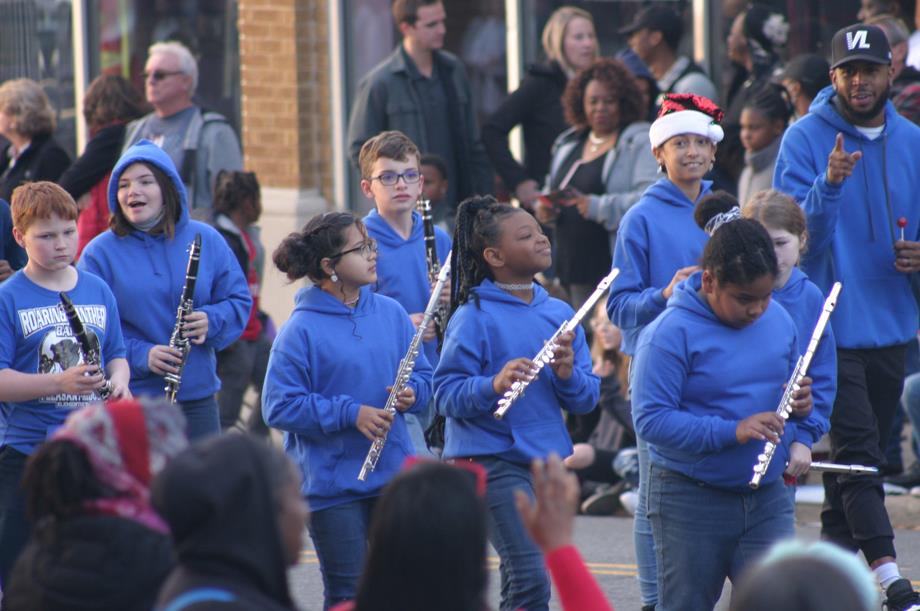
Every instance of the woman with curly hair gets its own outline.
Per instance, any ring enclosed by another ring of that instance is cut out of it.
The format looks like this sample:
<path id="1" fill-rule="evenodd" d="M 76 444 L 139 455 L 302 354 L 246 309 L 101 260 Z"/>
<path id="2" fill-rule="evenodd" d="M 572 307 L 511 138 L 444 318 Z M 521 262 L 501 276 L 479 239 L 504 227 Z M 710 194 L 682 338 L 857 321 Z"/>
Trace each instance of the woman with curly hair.
<path id="1" fill-rule="evenodd" d="M 620 219 L 656 178 L 657 165 L 648 144 L 649 124 L 643 121 L 646 112 L 637 82 L 625 65 L 617 60 L 599 59 L 589 67 L 577 73 L 567 85 L 562 101 L 567 121 L 572 127 L 559 136 L 553 146 L 551 168 L 546 182 L 549 194 L 538 201 L 537 216 L 544 223 L 555 222 L 556 273 L 572 304 L 580 304 L 594 289 L 601 278 L 609 272 L 612 260 L 611 248 Z"/>
<path id="2" fill-rule="evenodd" d="M 55 112 L 42 88 L 34 80 L 22 78 L 7 81 L 0 86 L 0 134 L 10 142 L 0 149 L 0 198 L 9 201 L 13 190 L 22 183 L 43 180 L 56 181 L 70 164 L 70 156 L 52 137 L 56 125 Z"/>

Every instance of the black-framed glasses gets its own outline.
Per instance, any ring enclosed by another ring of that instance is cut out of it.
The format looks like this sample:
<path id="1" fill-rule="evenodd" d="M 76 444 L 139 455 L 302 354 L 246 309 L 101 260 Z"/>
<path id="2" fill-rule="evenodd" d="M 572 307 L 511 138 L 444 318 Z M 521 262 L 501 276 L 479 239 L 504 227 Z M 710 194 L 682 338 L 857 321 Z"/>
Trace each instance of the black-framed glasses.
<path id="1" fill-rule="evenodd" d="M 418 170 L 410 169 L 402 173 L 398 173 L 390 171 L 383 172 L 377 176 L 370 177 L 370 180 L 378 180 L 385 186 L 395 186 L 401 177 L 405 184 L 414 184 L 420 181 L 421 174 Z"/>
<path id="2" fill-rule="evenodd" d="M 332 258 L 340 258 L 348 254 L 356 252 L 366 258 L 370 258 L 371 255 L 377 253 L 378 249 L 377 241 L 371 238 L 368 239 L 357 246 L 340 252 L 334 255 Z"/>
<path id="3" fill-rule="evenodd" d="M 151 78 L 153 81 L 158 82 L 163 80 L 171 76 L 185 74 L 181 71 L 171 71 L 155 70 L 152 72 L 146 72 L 142 73 L 143 78 L 145 81 Z"/>

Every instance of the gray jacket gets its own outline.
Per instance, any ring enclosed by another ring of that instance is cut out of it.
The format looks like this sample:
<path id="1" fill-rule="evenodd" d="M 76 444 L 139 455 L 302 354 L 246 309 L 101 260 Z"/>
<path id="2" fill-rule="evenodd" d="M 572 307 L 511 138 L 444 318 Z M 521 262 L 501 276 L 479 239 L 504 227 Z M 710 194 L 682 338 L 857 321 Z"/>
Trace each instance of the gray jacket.
<path id="1" fill-rule="evenodd" d="M 738 200 L 743 206 L 753 194 L 759 191 L 772 188 L 774 170 L 782 137 L 777 137 L 772 143 L 763 149 L 754 153 L 746 152 L 745 157 L 746 164 L 740 175 L 738 183 Z"/>
<path id="2" fill-rule="evenodd" d="M 658 164 L 651 152 L 651 147 L 648 132 L 651 124 L 644 122 L 634 122 L 626 127 L 619 136 L 616 144 L 606 155 L 602 172 L 606 192 L 602 195 L 590 194 L 587 218 L 601 224 L 611 233 L 611 250 L 619 223 L 625 212 L 637 202 L 646 188 L 658 179 Z M 559 136 L 553 146 L 552 162 L 546 185 L 555 184 L 562 163 L 582 139 L 581 132 L 571 127 Z"/>
<path id="3" fill-rule="evenodd" d="M 183 167 L 177 169 L 188 191 L 189 211 L 191 216 L 199 220 L 210 220 L 213 203 L 213 195 L 217 174 L 222 170 L 238 171 L 244 169 L 240 144 L 236 134 L 224 115 L 213 112 L 201 112 L 200 108 L 191 120 L 183 142 L 184 156 Z M 128 124 L 122 149 L 122 153 L 138 141 L 146 123 L 154 114 L 151 113 Z"/>
<path id="4" fill-rule="evenodd" d="M 392 54 L 362 79 L 354 99 L 347 136 L 349 157 L 356 168 L 361 147 L 368 139 L 385 130 L 398 130 L 407 135 L 424 154 L 429 148 L 419 96 L 414 87 L 400 45 Z M 456 128 L 452 133 L 459 135 L 459 142 L 454 142 L 459 177 L 448 177 L 457 181 L 457 192 L 460 199 L 476 193 L 485 194 L 493 192 L 494 177 L 489 161 L 480 139 L 472 102 L 470 86 L 461 62 L 453 55 L 444 51 L 434 51 L 434 58 L 439 70 L 443 70 L 453 90 L 454 98 L 448 102 L 456 105 Z"/>

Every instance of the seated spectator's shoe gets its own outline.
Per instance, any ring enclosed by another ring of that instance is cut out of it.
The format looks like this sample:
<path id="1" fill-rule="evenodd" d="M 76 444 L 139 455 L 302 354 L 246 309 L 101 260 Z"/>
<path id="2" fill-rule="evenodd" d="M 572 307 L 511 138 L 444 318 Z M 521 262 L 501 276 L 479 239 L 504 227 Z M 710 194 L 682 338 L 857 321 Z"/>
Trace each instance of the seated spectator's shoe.
<path id="1" fill-rule="evenodd" d="M 887 588 L 884 608 L 888 611 L 920 611 L 920 593 L 914 591 L 910 581 L 904 577 L 894 582 Z"/>
<path id="2" fill-rule="evenodd" d="M 629 491 L 622 493 L 619 498 L 620 503 L 627 512 L 631 515 L 635 515 L 635 514 L 639 499 L 638 492 L 634 490 L 629 490 Z"/>
<path id="3" fill-rule="evenodd" d="M 887 483 L 902 487 L 909 488 L 916 486 L 920 486 L 920 462 L 915 462 L 912 466 L 901 474 L 884 478 L 885 483 Z"/>
<path id="4" fill-rule="evenodd" d="M 584 515 L 605 516 L 613 515 L 619 504 L 619 497 L 623 492 L 624 486 L 621 481 L 620 483 L 601 487 L 581 504 L 581 511 Z"/>
<path id="5" fill-rule="evenodd" d="M 633 447 L 631 448 L 625 448 L 619 451 L 613 461 L 612 467 L 615 473 L 634 488 L 638 487 L 639 475 L 638 448 Z"/>
<path id="6" fill-rule="evenodd" d="M 914 486 L 910 491 L 910 495 L 914 497 L 920 498 L 920 486 Z"/>
<path id="7" fill-rule="evenodd" d="M 641 611 L 655 611 L 656 607 L 655 605 L 648 605 L 641 607 Z"/>

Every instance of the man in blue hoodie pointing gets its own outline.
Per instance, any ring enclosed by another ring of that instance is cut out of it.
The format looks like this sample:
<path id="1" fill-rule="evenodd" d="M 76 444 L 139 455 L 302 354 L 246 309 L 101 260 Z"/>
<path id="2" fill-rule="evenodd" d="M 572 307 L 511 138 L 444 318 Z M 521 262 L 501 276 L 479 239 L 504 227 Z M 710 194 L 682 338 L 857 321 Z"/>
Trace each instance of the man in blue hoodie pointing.
<path id="1" fill-rule="evenodd" d="M 831 86 L 822 90 L 811 105 L 809 114 L 790 127 L 783 139 L 774 175 L 774 187 L 795 197 L 808 217 L 809 246 L 801 267 L 825 293 L 837 279 L 845 286 L 832 320 L 838 348 L 838 391 L 831 420 L 832 459 L 841 463 L 884 465 L 884 448 L 902 389 L 906 345 L 916 337 L 919 310 L 910 285 L 920 266 L 920 211 L 913 204 L 920 189 L 920 175 L 913 157 L 920 149 L 920 129 L 897 114 L 888 97 L 892 77 L 891 54 L 884 32 L 876 26 L 858 24 L 838 31 L 832 40 Z M 881 478 L 824 475 L 825 503 L 822 513 L 822 536 L 852 550 L 862 550 L 886 592 L 888 609 L 920 609 L 920 596 L 900 574 L 895 559 L 894 536 L 885 506 Z"/>

